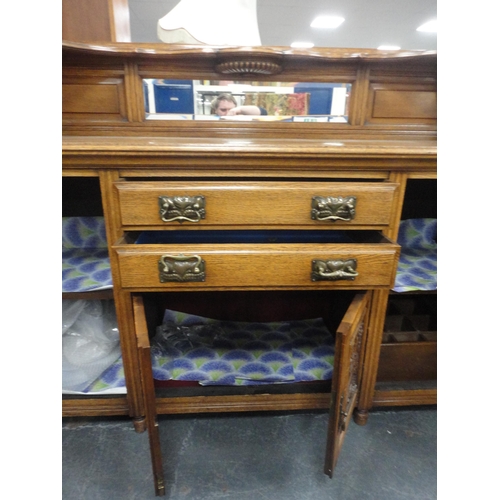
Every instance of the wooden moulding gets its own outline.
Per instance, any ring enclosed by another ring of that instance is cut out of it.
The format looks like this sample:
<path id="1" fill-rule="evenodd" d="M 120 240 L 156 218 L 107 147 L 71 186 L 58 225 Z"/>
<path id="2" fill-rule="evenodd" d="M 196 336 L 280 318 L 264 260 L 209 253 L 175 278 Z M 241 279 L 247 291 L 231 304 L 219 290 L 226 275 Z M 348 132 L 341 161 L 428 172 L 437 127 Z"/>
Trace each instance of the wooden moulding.
<path id="1" fill-rule="evenodd" d="M 314 394 L 272 394 L 229 396 L 203 396 L 171 398 L 157 398 L 157 410 L 159 414 L 219 413 L 226 412 L 279 411 L 302 410 L 324 410 L 329 408 L 330 400 L 331 396 L 330 393 L 318 393 Z"/>
<path id="2" fill-rule="evenodd" d="M 217 62 L 221 61 L 257 59 L 264 60 L 268 59 L 277 60 L 284 58 L 291 61 L 301 62 L 308 61 L 312 64 L 322 61 L 335 62 L 397 62 L 406 60 L 411 67 L 422 63 L 437 62 L 437 52 L 420 50 L 381 51 L 375 49 L 341 48 L 294 49 L 276 46 L 248 46 L 244 47 L 236 46 L 229 47 L 205 45 L 193 45 L 150 43 L 86 43 L 62 40 L 63 55 L 88 56 L 101 55 L 107 57 L 117 57 L 152 59 L 157 60 L 175 58 L 203 59 Z"/>
<path id="3" fill-rule="evenodd" d="M 283 69 L 283 57 L 278 55 L 270 57 L 269 56 L 261 57 L 249 57 L 244 55 L 240 57 L 233 55 L 226 56 L 222 55 L 218 57 L 215 63 L 215 71 L 222 74 L 235 76 L 246 75 L 254 75 L 258 76 L 263 75 L 275 75 L 281 73 Z"/>
<path id="4" fill-rule="evenodd" d="M 399 390 L 389 391 L 376 390 L 373 399 L 373 406 L 401 406 L 424 405 L 433 405 L 437 404 L 437 389 L 416 389 L 414 390 L 407 390 L 403 391 Z"/>
<path id="5" fill-rule="evenodd" d="M 77 398 L 68 395 L 62 399 L 62 417 L 89 416 L 124 416 L 129 414 L 129 409 L 126 396 L 113 396 L 96 398 L 88 397 L 83 397 Z"/>

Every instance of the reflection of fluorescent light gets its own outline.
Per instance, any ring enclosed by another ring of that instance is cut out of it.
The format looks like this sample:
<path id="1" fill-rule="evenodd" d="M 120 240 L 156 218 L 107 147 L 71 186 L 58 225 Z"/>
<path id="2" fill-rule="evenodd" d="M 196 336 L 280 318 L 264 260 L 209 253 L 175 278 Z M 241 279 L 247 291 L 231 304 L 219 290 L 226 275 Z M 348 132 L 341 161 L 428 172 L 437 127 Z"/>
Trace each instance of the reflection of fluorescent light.
<path id="1" fill-rule="evenodd" d="M 385 50 L 389 51 L 394 50 L 400 50 L 401 48 L 400 46 L 390 45 L 382 45 L 376 48 L 379 50 Z"/>
<path id="2" fill-rule="evenodd" d="M 331 29 L 336 28 L 342 24 L 346 20 L 339 16 L 317 16 L 313 21 L 310 26 L 314 28 L 329 28 Z"/>
<path id="3" fill-rule="evenodd" d="M 432 32 L 437 33 L 437 20 L 432 20 L 423 24 L 417 28 L 417 31 L 426 32 Z"/>
<path id="4" fill-rule="evenodd" d="M 293 42 L 290 46 L 293 48 L 312 48 L 314 45 L 314 43 L 310 42 Z"/>

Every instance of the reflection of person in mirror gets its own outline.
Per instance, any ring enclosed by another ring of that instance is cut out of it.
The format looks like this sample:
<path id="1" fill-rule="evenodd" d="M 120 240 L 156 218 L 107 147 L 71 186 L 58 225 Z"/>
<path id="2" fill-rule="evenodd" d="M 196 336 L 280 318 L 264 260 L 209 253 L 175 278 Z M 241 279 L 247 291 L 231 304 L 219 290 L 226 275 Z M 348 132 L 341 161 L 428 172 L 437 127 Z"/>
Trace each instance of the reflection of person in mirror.
<path id="1" fill-rule="evenodd" d="M 248 105 L 238 106 L 237 102 L 231 94 L 227 93 L 222 93 L 211 102 L 211 113 L 220 116 L 251 115 L 268 115 L 267 111 L 263 108 L 252 105 Z"/>

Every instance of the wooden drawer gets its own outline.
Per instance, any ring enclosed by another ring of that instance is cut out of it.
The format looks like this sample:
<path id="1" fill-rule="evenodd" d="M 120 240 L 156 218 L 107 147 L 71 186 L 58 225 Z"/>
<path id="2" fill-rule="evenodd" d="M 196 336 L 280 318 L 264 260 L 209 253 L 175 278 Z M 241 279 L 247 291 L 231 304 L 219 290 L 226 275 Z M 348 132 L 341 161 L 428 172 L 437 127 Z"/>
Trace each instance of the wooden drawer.
<path id="1" fill-rule="evenodd" d="M 366 228 L 373 227 L 382 228 L 389 224 L 398 184 L 383 182 L 222 182 L 168 182 L 164 181 L 138 182 L 121 181 L 114 184 L 118 196 L 122 226 L 129 229 L 133 227 L 156 228 L 201 227 L 234 228 L 238 227 L 269 228 L 318 228 L 345 227 Z"/>
<path id="2" fill-rule="evenodd" d="M 127 243 L 125 238 L 112 247 L 116 253 L 123 288 L 138 290 L 232 289 L 295 288 L 300 289 L 388 287 L 393 283 L 400 247 L 378 234 L 378 241 L 367 243 L 255 243 L 149 244 Z"/>

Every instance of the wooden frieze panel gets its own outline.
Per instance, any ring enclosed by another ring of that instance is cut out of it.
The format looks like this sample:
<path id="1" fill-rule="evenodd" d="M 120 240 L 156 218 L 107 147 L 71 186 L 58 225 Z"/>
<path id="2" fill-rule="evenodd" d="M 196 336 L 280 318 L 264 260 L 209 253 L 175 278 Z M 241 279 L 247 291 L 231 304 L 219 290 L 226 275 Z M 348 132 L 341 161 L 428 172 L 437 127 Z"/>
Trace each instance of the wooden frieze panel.
<path id="1" fill-rule="evenodd" d="M 377 118 L 424 118 L 433 119 L 437 117 L 436 100 L 436 93 L 427 91 L 391 90 L 380 90 L 375 92 L 372 117 Z"/>
<path id="2" fill-rule="evenodd" d="M 437 117 L 437 93 L 435 85 L 424 85 L 412 86 L 393 83 L 381 84 L 375 84 L 371 83 L 370 88 L 365 124 L 392 124 L 405 125 L 416 124 L 435 125 Z"/>
<path id="3" fill-rule="evenodd" d="M 79 81 L 75 80 L 63 82 L 62 89 L 62 104 L 63 120 L 67 119 L 88 120 L 90 116 L 92 120 L 100 120 L 123 121 L 126 117 L 126 111 L 124 85 L 122 78 L 104 78 L 96 77 L 94 78 L 86 78 Z"/>

